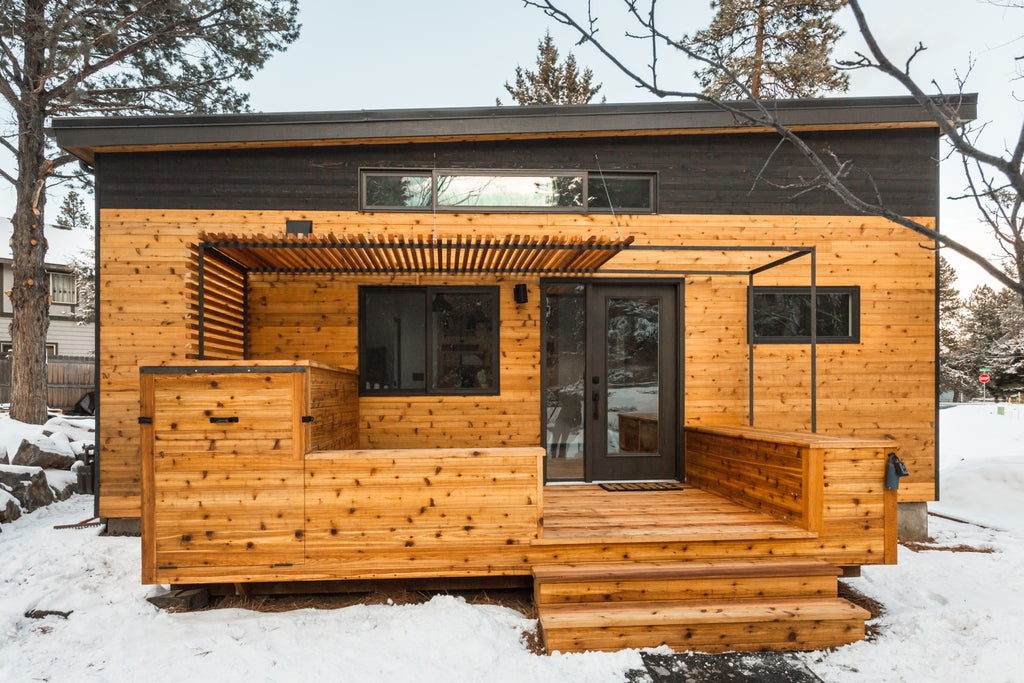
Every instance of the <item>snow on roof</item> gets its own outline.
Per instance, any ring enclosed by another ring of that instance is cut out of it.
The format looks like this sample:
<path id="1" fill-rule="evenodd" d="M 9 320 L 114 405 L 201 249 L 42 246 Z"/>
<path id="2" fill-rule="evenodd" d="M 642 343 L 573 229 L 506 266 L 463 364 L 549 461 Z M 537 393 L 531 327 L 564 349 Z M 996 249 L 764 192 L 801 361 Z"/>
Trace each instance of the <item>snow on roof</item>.
<path id="1" fill-rule="evenodd" d="M 94 247 L 95 234 L 93 230 L 85 229 L 69 229 L 50 225 L 45 228 L 45 236 L 48 243 L 48 247 L 45 257 L 45 264 L 50 265 L 69 265 L 72 258 Z M 12 260 L 12 252 L 10 243 L 13 230 L 13 226 L 10 220 L 0 220 L 0 259 Z"/>

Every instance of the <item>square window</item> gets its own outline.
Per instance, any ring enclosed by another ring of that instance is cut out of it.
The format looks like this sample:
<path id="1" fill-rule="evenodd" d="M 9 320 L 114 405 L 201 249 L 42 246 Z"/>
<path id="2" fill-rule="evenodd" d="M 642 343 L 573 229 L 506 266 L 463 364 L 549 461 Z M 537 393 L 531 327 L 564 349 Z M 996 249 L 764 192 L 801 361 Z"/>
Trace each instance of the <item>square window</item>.
<path id="1" fill-rule="evenodd" d="M 474 288 L 422 287 L 365 287 L 360 289 L 360 363 L 361 393 L 365 395 L 380 394 L 408 395 L 425 394 L 498 394 L 498 289 L 487 287 Z"/>
<path id="2" fill-rule="evenodd" d="M 73 305 L 77 303 L 77 291 L 75 278 L 74 274 L 66 273 L 50 273 L 50 290 L 52 303 L 59 304 L 68 304 Z"/>

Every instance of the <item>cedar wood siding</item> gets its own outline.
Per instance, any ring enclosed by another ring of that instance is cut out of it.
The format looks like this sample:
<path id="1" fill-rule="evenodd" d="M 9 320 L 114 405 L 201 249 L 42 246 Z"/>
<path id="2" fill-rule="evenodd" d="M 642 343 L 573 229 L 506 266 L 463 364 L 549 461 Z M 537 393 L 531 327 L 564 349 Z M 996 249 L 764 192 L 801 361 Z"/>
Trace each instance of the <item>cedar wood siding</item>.
<path id="1" fill-rule="evenodd" d="M 817 245 L 819 285 L 861 286 L 861 345 L 819 345 L 819 432 L 899 440 L 913 475 L 901 489 L 901 501 L 929 500 L 934 497 L 935 435 L 935 257 L 912 232 L 879 219 L 854 216 L 831 192 L 780 188 L 812 173 L 790 148 L 779 149 L 757 187 L 753 182 L 778 140 L 759 133 L 701 136 L 606 138 L 116 154 L 98 154 L 96 164 L 100 216 L 101 516 L 132 517 L 139 515 L 138 363 L 184 362 L 190 352 L 186 330 L 189 245 L 200 231 L 283 233 L 285 218 L 312 219 L 314 232 L 413 233 L 425 231 L 538 234 L 563 232 L 636 235 L 638 243 Z M 598 169 L 658 172 L 658 215 L 475 214 L 357 214 L 359 168 Z M 361 399 L 361 447 L 538 446 L 540 311 L 536 294 L 527 307 L 511 306 L 510 281 L 488 275 L 479 284 L 502 286 L 502 397 Z M 356 284 L 383 284 L 379 276 L 258 275 L 250 279 L 250 358 L 314 360 L 355 367 L 357 331 Z M 686 424 L 738 424 L 746 421 L 746 278 L 687 277 L 683 375 Z M 876 184 L 890 208 L 932 222 L 938 207 L 938 134 L 933 128 L 807 133 L 808 142 L 855 162 L 852 185 L 870 199 Z M 807 345 L 759 345 L 755 351 L 755 425 L 774 428 L 807 429 Z M 429 444 L 436 407 L 453 404 L 442 429 L 465 431 L 474 441 Z M 757 284 L 808 284 L 806 266 L 759 276 Z M 402 428 L 427 441 L 413 443 L 369 421 L 371 416 L 402 416 Z M 325 323 L 323 311 L 306 310 L 314 300 L 330 306 L 333 317 Z M 445 282 L 445 277 L 407 278 L 394 283 Z M 540 279 L 522 278 L 535 293 Z"/>

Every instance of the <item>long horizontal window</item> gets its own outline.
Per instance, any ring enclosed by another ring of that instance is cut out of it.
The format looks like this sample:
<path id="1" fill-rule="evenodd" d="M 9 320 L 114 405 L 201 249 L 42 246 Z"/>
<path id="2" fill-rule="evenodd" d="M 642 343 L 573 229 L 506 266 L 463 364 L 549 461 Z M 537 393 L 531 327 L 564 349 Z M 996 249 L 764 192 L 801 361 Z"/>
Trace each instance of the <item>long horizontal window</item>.
<path id="1" fill-rule="evenodd" d="M 655 174 L 651 173 L 611 174 L 583 171 L 561 172 L 532 171 L 394 170 L 368 170 L 361 173 L 361 205 L 364 210 L 456 211 L 468 208 L 501 211 L 631 212 L 636 213 L 653 213 L 656 206 Z"/>
<path id="2" fill-rule="evenodd" d="M 809 287 L 755 287 L 751 294 L 751 304 L 753 308 L 753 343 L 809 343 L 811 339 L 811 296 Z M 816 287 L 817 343 L 859 343 L 860 287 Z"/>
<path id="3" fill-rule="evenodd" d="M 380 394 L 403 395 L 430 394 L 492 394 L 498 392 L 498 289 L 489 287 L 458 288 L 440 287 L 364 287 L 360 289 L 360 340 L 359 355 L 361 390 L 362 395 Z"/>

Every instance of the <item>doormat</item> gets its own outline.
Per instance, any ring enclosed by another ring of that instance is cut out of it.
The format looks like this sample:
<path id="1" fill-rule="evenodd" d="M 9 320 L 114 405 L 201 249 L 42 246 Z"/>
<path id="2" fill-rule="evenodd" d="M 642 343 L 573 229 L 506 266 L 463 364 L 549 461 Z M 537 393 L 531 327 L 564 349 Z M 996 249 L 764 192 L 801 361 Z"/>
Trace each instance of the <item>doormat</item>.
<path id="1" fill-rule="evenodd" d="M 682 484 L 674 482 L 636 482 L 632 483 L 602 483 L 598 485 L 605 491 L 619 492 L 624 491 L 657 491 L 680 490 L 685 488 Z"/>

